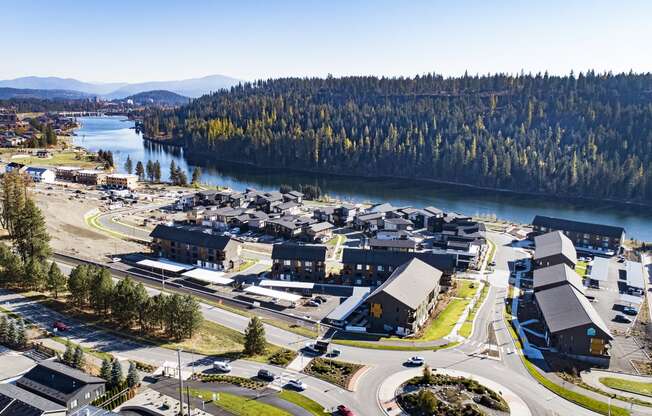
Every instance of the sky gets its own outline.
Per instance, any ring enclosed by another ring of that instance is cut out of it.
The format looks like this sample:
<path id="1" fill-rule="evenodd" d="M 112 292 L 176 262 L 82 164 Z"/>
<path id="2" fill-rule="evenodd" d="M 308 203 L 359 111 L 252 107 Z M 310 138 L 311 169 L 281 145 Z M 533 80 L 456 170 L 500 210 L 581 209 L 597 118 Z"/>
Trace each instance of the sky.
<path id="1" fill-rule="evenodd" d="M 652 72 L 652 1 L 590 1 L 570 0 L 524 1 L 346 0 L 251 1 L 245 0 L 220 1 L 114 0 L 59 1 L 0 0 L 0 36 L 4 40 L 0 60 L 0 80 L 32 75 L 68 77 L 91 82 L 134 82 L 183 79 L 218 74 L 249 80 L 288 76 L 366 75 L 409 76 L 433 72 L 446 75 L 525 72 L 563 74 L 588 70 Z"/>

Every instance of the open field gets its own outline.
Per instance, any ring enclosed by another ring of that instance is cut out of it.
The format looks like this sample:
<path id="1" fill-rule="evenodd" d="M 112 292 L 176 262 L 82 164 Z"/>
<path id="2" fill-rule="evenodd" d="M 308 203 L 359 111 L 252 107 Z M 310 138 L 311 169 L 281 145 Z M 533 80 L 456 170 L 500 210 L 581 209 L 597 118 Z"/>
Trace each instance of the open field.
<path id="1" fill-rule="evenodd" d="M 41 158 L 31 155 L 27 155 L 23 153 L 5 153 L 3 160 L 7 162 L 13 161 L 27 165 L 34 166 L 74 166 L 88 168 L 94 168 L 99 166 L 98 162 L 87 155 L 74 151 L 63 151 L 61 152 L 53 151 L 53 156 L 46 158 Z"/>

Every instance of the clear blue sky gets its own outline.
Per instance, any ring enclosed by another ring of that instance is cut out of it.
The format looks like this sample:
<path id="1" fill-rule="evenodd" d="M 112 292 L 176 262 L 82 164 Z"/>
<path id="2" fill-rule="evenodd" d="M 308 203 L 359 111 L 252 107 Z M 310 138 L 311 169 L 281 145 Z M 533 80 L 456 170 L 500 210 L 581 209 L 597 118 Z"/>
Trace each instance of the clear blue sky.
<path id="1" fill-rule="evenodd" d="M 224 1 L 108 0 L 60 1 L 0 0 L 0 32 L 3 42 L 0 64 L 0 80 L 30 75 L 71 77 L 86 81 L 126 81 L 167 80 L 221 74 L 248 80 L 281 76 L 313 76 L 363 74 L 398 76 L 435 72 L 445 74 L 504 72 L 535 72 L 566 73 L 585 69 L 647 72 L 652 70 L 652 1 L 526 1 L 427 1 L 377 0 Z"/>

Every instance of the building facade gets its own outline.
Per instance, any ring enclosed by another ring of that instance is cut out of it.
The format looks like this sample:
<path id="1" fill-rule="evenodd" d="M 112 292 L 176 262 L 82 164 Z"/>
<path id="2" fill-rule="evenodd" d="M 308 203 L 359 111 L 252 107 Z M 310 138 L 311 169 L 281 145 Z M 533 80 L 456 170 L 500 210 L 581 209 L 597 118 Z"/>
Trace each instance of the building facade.
<path id="1" fill-rule="evenodd" d="M 127 189 L 131 190 L 136 188 L 138 183 L 138 176 L 131 174 L 110 174 L 106 176 L 106 186 L 110 188 L 119 189 Z"/>
<path id="2" fill-rule="evenodd" d="M 319 245 L 274 244 L 272 252 L 272 269 L 271 274 L 273 278 L 284 280 L 296 280 L 321 281 L 326 278 L 326 247 Z"/>
<path id="3" fill-rule="evenodd" d="M 560 231 L 570 239 L 576 247 L 600 251 L 611 251 L 618 253 L 625 239 L 625 230 L 621 227 L 582 222 L 536 215 L 532 222 L 534 236 L 539 235 L 554 231 Z"/>

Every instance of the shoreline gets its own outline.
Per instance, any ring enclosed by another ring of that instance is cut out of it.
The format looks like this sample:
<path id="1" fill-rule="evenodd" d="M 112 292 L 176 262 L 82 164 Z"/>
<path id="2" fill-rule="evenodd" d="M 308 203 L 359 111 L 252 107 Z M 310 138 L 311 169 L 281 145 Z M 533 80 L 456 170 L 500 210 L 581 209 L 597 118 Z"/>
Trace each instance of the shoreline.
<path id="1" fill-rule="evenodd" d="M 373 180 L 385 180 L 400 179 L 410 181 L 413 183 L 436 184 L 461 187 L 471 190 L 481 190 L 487 192 L 495 192 L 517 196 L 528 196 L 540 198 L 551 198 L 559 201 L 580 202 L 598 202 L 604 204 L 613 204 L 617 207 L 652 208 L 652 202 L 626 201 L 610 198 L 594 198 L 586 196 L 558 195 L 540 192 L 528 191 L 520 191 L 504 188 L 496 188 L 430 178 L 415 178 L 403 176 L 372 175 L 339 173 L 315 169 L 303 168 L 286 168 L 271 166 L 262 166 L 249 162 L 224 159 L 213 156 L 207 157 L 202 155 L 206 160 L 242 166 L 253 167 L 257 169 L 266 170 L 274 172 L 291 171 L 289 172 L 325 175 L 342 178 L 361 178 Z M 177 139 L 161 140 L 150 138 L 143 135 L 143 140 L 165 146 L 175 147 L 183 149 L 186 157 L 194 158 L 200 155 L 198 153 L 184 148 L 183 144 Z M 205 163 L 197 165 L 208 167 Z"/>

